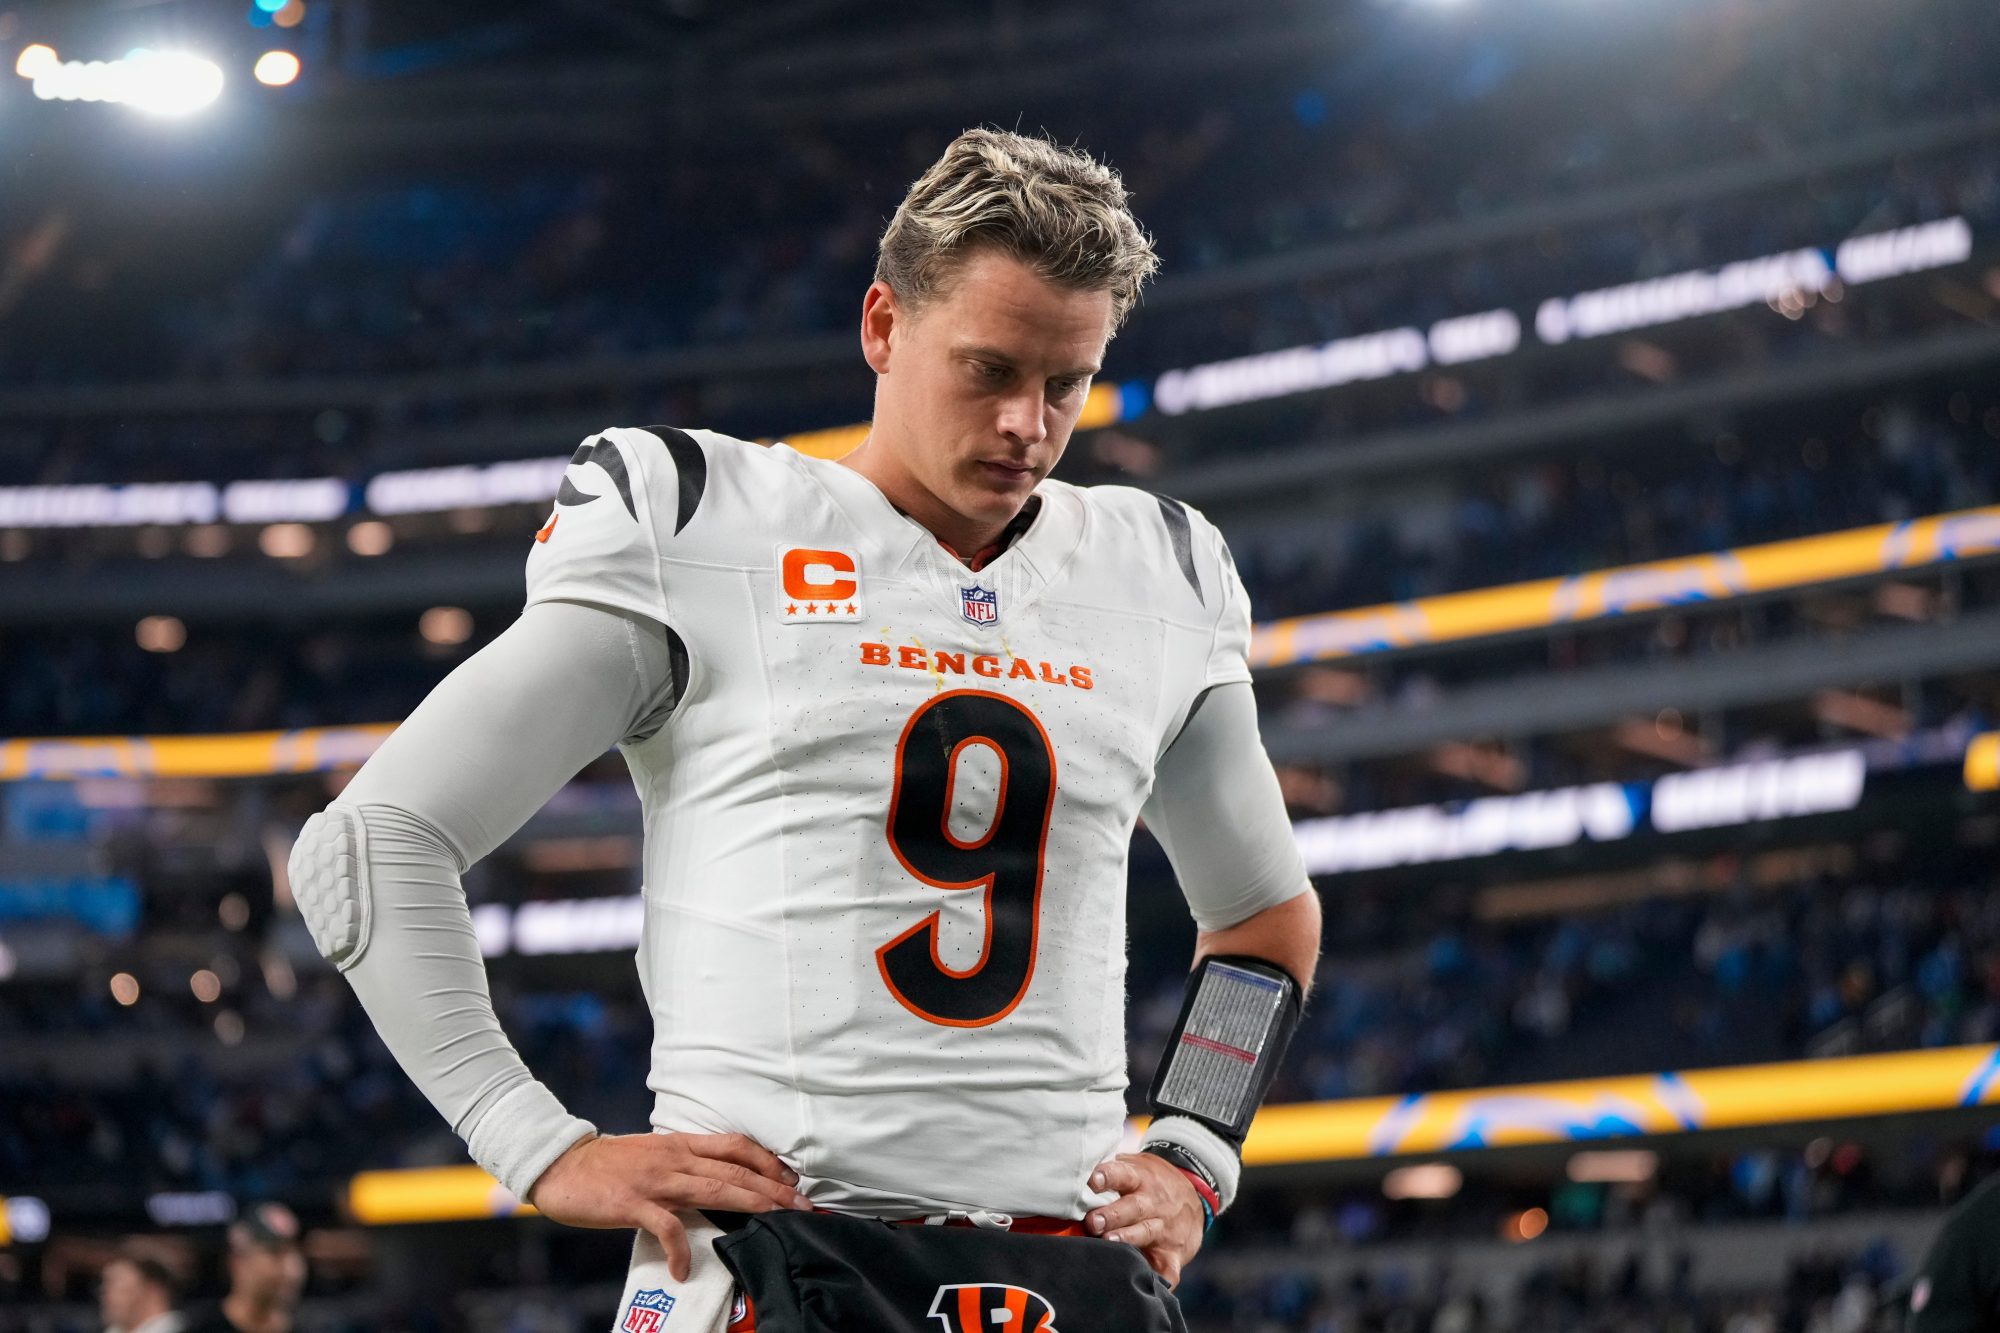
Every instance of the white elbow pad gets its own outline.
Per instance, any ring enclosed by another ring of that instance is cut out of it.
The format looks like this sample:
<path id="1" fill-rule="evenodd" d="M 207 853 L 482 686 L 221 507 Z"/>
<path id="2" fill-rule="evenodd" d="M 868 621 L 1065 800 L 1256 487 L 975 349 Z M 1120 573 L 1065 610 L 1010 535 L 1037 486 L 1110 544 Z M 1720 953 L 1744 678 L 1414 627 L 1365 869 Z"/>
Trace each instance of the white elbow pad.
<path id="1" fill-rule="evenodd" d="M 356 809 L 336 803 L 308 819 L 293 848 L 288 867 L 291 891 L 318 951 L 344 973 L 359 961 L 367 945 L 371 916 L 371 895 L 368 884 L 365 827 Z"/>

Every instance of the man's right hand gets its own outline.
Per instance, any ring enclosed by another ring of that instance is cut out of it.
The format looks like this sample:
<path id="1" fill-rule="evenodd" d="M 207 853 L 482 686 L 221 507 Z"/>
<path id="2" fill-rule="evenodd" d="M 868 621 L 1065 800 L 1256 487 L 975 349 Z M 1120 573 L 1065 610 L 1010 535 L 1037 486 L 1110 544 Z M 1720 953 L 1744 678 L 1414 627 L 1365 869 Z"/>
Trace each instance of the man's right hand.
<path id="1" fill-rule="evenodd" d="M 700 1208 L 749 1213 L 788 1208 L 810 1211 L 812 1203 L 795 1189 L 799 1177 L 770 1152 L 741 1134 L 640 1134 L 590 1137 L 577 1142 L 543 1172 L 530 1189 L 528 1202 L 554 1221 L 579 1227 L 644 1229 L 660 1242 L 675 1280 L 687 1281 L 692 1259 L 684 1230 L 674 1213 L 678 1210 Z"/>

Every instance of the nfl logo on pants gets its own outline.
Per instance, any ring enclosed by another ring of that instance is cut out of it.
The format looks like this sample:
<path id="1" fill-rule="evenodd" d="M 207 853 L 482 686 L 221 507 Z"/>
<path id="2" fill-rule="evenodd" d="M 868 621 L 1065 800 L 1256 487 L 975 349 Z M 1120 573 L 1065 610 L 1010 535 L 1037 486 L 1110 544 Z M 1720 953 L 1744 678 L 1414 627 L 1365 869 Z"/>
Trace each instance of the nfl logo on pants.
<path id="1" fill-rule="evenodd" d="M 976 586 L 961 587 L 962 611 L 964 619 L 976 625 L 985 626 L 997 623 L 997 592 Z"/>
<path id="2" fill-rule="evenodd" d="M 621 1333 L 658 1333 L 676 1301 L 662 1289 L 646 1289 L 635 1294 L 621 1326 Z"/>

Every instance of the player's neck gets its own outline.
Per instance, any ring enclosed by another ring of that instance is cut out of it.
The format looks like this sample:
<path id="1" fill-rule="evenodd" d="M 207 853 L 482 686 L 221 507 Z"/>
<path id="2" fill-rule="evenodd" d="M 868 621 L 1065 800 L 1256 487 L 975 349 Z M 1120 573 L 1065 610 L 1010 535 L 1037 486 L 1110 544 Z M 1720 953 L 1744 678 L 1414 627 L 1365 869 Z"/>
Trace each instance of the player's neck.
<path id="1" fill-rule="evenodd" d="M 975 556 L 1003 542 L 1019 513 L 997 523 L 972 519 L 953 510 L 919 482 L 892 454 L 871 439 L 838 461 L 871 482 L 897 510 L 928 530 L 941 545 L 964 562 L 972 563 Z"/>
<path id="2" fill-rule="evenodd" d="M 291 1326 L 291 1320 L 282 1305 L 258 1300 L 244 1293 L 233 1292 L 223 1301 L 222 1310 L 228 1321 L 249 1333 L 287 1333 Z"/>

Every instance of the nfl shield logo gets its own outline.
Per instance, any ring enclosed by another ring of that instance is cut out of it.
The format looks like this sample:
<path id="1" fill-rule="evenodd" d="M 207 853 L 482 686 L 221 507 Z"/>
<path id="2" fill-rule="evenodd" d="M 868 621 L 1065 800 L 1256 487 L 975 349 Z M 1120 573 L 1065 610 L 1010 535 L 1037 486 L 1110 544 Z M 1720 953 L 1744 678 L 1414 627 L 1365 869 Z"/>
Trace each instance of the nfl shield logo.
<path id="1" fill-rule="evenodd" d="M 661 1289 L 645 1289 L 635 1294 L 621 1326 L 621 1333 L 659 1333 L 667 1316 L 675 1304 L 674 1298 Z"/>
<path id="2" fill-rule="evenodd" d="M 988 626 L 998 623 L 997 592 L 976 586 L 961 587 L 962 612 L 964 619 L 973 624 L 981 626 Z"/>

